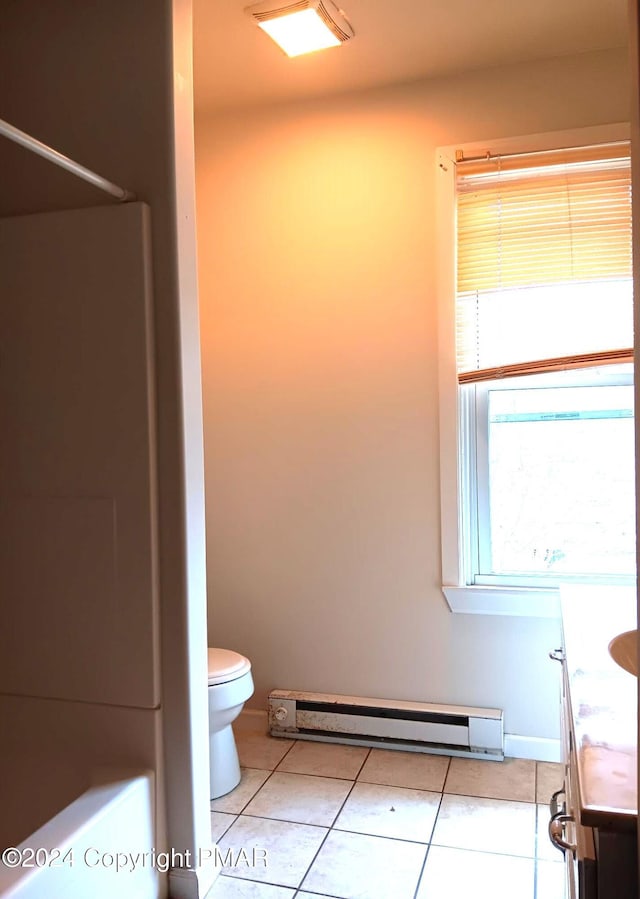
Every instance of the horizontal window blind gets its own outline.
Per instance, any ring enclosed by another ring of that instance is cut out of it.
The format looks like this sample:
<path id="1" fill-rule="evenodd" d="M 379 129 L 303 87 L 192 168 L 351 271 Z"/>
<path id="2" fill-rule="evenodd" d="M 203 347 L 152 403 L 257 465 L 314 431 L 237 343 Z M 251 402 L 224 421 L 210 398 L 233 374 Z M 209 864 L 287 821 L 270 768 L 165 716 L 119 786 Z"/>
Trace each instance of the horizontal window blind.
<path id="1" fill-rule="evenodd" d="M 456 162 L 457 224 L 457 348 L 459 380 L 470 381 L 632 359 L 631 173 L 628 142 L 589 147 Z"/>

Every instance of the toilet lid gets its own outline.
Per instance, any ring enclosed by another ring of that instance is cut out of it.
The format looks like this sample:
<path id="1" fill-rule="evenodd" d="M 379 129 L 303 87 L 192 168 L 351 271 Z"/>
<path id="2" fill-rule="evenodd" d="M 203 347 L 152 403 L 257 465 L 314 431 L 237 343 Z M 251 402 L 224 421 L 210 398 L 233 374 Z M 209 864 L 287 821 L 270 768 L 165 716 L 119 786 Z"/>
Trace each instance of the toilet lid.
<path id="1" fill-rule="evenodd" d="M 251 665 L 248 659 L 240 654 L 230 650 L 215 648 L 208 648 L 208 686 L 225 683 L 238 678 L 250 671 Z"/>

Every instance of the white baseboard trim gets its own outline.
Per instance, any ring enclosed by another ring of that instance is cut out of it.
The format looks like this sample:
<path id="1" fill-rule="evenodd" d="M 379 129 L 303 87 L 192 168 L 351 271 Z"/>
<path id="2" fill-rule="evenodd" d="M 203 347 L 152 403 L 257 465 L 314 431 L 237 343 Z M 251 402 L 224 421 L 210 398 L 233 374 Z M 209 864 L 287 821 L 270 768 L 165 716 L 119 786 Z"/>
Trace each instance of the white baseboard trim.
<path id="1" fill-rule="evenodd" d="M 506 733 L 504 737 L 504 753 L 506 757 L 552 762 L 562 762 L 560 739 L 555 740 L 546 738 L 530 737 Z"/>
<path id="2" fill-rule="evenodd" d="M 169 872 L 169 899 L 203 899 L 211 889 L 220 872 L 221 868 L 216 862 L 215 854 L 212 848 L 211 857 L 195 868 L 171 868 Z"/>

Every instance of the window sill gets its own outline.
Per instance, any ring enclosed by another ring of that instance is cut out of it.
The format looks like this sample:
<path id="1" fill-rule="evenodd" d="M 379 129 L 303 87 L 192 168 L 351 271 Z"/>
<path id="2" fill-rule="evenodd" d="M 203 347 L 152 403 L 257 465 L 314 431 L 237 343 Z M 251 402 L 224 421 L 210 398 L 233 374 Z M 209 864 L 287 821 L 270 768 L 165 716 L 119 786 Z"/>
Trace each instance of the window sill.
<path id="1" fill-rule="evenodd" d="M 555 588 L 550 589 L 485 586 L 443 586 L 442 590 L 452 613 L 560 619 L 559 589 Z"/>

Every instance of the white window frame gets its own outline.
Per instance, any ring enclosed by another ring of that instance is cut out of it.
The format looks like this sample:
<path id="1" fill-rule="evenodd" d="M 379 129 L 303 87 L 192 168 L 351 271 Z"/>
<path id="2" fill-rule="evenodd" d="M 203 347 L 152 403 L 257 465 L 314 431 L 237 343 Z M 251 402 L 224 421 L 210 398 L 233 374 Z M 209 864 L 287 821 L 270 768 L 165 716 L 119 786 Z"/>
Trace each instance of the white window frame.
<path id="1" fill-rule="evenodd" d="M 477 495 L 475 472 L 462 461 L 468 453 L 474 451 L 475 430 L 460 427 L 461 402 L 466 402 L 458 387 L 456 364 L 456 327 L 455 308 L 456 286 L 456 223 L 455 219 L 456 199 L 455 166 L 456 151 L 462 150 L 467 157 L 487 154 L 501 154 L 584 146 L 630 139 L 630 127 L 627 122 L 608 125 L 443 147 L 436 150 L 437 272 L 441 526 L 442 588 L 451 612 L 550 618 L 559 618 L 559 588 L 466 584 L 467 572 L 472 570 L 469 547 L 475 543 L 465 537 L 473 522 L 469 521 L 468 508 L 461 497 Z"/>
<path id="2" fill-rule="evenodd" d="M 473 550 L 478 558 L 473 560 L 475 575 L 474 584 L 486 586 L 519 586 L 539 588 L 546 581 L 553 587 L 558 586 L 557 582 L 578 584 L 582 583 L 618 586 L 634 586 L 636 576 L 619 574 L 563 575 L 559 577 L 553 572 L 534 574 L 491 574 L 490 502 L 489 491 L 490 475 L 489 464 L 489 392 L 495 388 L 496 381 L 483 381 L 478 383 L 462 385 L 461 390 L 470 394 L 467 401 L 468 417 L 461 430 L 472 429 L 476 435 L 477 509 L 478 533 L 481 529 L 483 534 L 467 534 L 465 538 L 475 540 Z M 581 369 L 565 372 L 554 372 L 504 379 L 499 385 L 499 390 L 542 389 L 549 387 L 597 387 L 622 386 L 633 388 L 633 372 L 619 370 L 633 368 L 629 362 L 623 366 L 611 365 Z M 461 415 L 465 414 L 464 404 Z"/>

